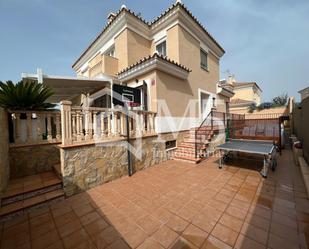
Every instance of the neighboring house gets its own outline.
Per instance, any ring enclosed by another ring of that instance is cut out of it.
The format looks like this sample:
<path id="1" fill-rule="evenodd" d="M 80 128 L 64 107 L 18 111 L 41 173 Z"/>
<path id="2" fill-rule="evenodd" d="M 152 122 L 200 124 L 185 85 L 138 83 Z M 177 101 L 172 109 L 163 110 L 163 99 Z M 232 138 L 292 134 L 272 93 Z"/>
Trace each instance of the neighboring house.
<path id="1" fill-rule="evenodd" d="M 230 89 L 234 92 L 234 96 L 231 98 L 230 105 L 230 111 L 233 113 L 248 113 L 249 107 L 254 104 L 258 106 L 259 105 L 261 104 L 261 97 L 262 91 L 261 89 L 256 82 L 238 82 L 236 81 L 234 76 L 230 76 L 229 75 L 228 80 L 222 80 L 221 79 L 220 84 L 226 87 L 230 87 Z"/>
<path id="2" fill-rule="evenodd" d="M 309 87 L 307 87 L 303 89 L 297 92 L 300 93 L 301 97 L 301 101 L 302 101 L 306 98 L 309 97 Z"/>
<path id="3" fill-rule="evenodd" d="M 197 19 L 179 0 L 153 21 L 149 23 L 123 5 L 117 13 L 109 13 L 107 25 L 76 61 L 72 66 L 77 75 L 97 79 L 108 76 L 113 78 L 129 86 L 143 89 L 143 109 L 156 112 L 156 129 L 158 133 L 189 129 L 200 124 L 212 108 L 225 112 L 228 106 L 229 100 L 233 93 L 225 88 L 218 87 L 220 70 L 219 66 L 221 58 L 225 52 L 219 44 L 208 32 Z M 177 128 L 171 128 L 169 122 L 177 124 Z M 104 101 L 100 103 L 110 103 L 110 101 Z M 104 105 L 100 107 L 109 107 Z"/>

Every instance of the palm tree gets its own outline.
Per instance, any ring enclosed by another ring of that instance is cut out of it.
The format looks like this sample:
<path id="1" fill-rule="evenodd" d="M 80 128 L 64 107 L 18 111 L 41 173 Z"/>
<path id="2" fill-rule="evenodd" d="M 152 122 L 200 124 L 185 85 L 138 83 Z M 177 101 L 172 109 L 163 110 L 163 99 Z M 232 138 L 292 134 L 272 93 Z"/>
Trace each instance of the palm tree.
<path id="1" fill-rule="evenodd" d="M 55 105 L 50 103 L 44 103 L 48 98 L 53 95 L 52 90 L 47 86 L 43 84 L 40 84 L 34 81 L 21 81 L 15 84 L 11 81 L 7 81 L 4 83 L 0 81 L 0 106 L 7 109 L 16 110 L 40 110 L 49 109 L 55 107 Z"/>

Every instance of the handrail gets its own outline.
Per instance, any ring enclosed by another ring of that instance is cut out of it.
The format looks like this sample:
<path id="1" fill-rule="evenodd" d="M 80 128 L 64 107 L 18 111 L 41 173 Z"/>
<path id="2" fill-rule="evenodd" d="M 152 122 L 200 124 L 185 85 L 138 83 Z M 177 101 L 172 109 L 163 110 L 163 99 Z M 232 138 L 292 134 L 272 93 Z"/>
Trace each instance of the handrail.
<path id="1" fill-rule="evenodd" d="M 197 133 L 203 125 L 208 118 L 210 117 L 212 121 L 213 114 L 213 110 L 210 111 L 210 112 L 202 122 L 198 128 L 196 129 L 195 130 L 195 158 L 197 158 L 197 141 L 196 143 L 197 139 Z M 213 125 L 212 122 L 210 123 Z M 211 127 L 213 128 L 213 126 Z"/>

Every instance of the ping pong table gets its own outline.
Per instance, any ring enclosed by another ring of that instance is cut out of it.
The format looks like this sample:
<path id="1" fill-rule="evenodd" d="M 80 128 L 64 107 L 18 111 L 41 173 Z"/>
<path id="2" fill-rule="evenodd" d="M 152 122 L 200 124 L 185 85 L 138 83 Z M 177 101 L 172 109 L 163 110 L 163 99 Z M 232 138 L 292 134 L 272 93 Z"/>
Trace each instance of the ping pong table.
<path id="1" fill-rule="evenodd" d="M 222 168 L 223 162 L 227 160 L 229 153 L 234 152 L 243 152 L 243 153 L 259 155 L 263 156 L 263 167 L 260 173 L 265 178 L 267 177 L 269 166 L 274 171 L 277 163 L 276 160 L 276 146 L 273 141 L 258 140 L 236 139 L 231 139 L 225 143 L 216 147 L 219 151 L 220 156 L 219 163 L 219 168 Z M 222 156 L 222 152 L 224 152 L 223 154 Z"/>

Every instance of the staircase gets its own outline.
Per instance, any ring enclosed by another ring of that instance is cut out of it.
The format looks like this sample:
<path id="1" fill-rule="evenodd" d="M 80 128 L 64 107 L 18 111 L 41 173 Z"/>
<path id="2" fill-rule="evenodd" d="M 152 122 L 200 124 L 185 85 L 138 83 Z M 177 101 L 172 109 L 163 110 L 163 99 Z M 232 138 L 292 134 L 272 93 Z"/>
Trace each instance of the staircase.
<path id="1" fill-rule="evenodd" d="M 0 222 L 7 220 L 16 216 L 22 215 L 26 213 L 31 210 L 41 207 L 47 206 L 51 203 L 56 202 L 65 198 L 62 182 L 61 178 L 59 178 L 54 170 L 34 175 L 20 178 L 10 181 L 8 187 L 6 191 L 1 197 Z"/>
<path id="2" fill-rule="evenodd" d="M 224 125 L 225 121 L 224 122 L 225 114 L 219 112 L 211 111 L 199 127 L 191 128 L 187 135 L 184 137 L 184 141 L 180 143 L 177 148 L 174 152 L 172 159 L 177 160 L 185 161 L 191 163 L 198 163 L 205 159 L 207 155 L 207 151 L 212 140 L 215 134 L 217 134 L 221 131 L 225 129 Z"/>

